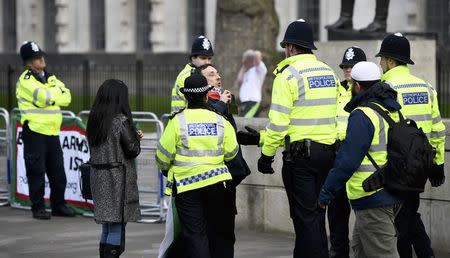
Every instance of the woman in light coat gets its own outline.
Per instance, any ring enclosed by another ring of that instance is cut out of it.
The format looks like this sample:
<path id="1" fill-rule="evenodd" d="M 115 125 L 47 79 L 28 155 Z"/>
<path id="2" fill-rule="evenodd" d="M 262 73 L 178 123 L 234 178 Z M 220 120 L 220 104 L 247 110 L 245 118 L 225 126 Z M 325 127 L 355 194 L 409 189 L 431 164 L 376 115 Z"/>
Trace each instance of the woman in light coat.
<path id="1" fill-rule="evenodd" d="M 92 169 L 91 174 L 91 188 L 94 205 L 94 218 L 97 223 L 102 224 L 102 231 L 99 250 L 100 256 L 105 258 L 114 257 L 119 257 L 125 248 L 125 226 L 128 221 L 136 221 L 140 219 L 139 198 L 135 160 L 140 152 L 140 140 L 143 135 L 133 127 L 133 122 L 128 100 L 128 87 L 120 80 L 109 79 L 102 84 L 99 89 L 88 119 L 87 128 L 87 137 L 90 149 Z"/>

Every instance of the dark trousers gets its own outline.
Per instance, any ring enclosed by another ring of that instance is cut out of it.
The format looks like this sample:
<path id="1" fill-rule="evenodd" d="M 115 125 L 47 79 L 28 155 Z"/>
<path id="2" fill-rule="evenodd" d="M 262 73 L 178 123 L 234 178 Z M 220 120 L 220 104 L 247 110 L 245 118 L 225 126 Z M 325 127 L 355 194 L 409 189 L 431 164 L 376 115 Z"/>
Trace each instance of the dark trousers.
<path id="1" fill-rule="evenodd" d="M 312 143 L 310 151 L 310 158 L 293 157 L 291 161 L 286 161 L 286 157 L 284 157 L 282 175 L 290 207 L 290 212 L 293 222 L 296 235 L 294 254 L 293 258 L 316 258 L 329 257 L 328 250 L 328 245 L 325 227 L 325 210 L 318 207 L 318 195 L 330 169 L 332 168 L 335 157 L 335 150 L 330 146 Z"/>
<path id="2" fill-rule="evenodd" d="M 37 133 L 30 130 L 26 124 L 23 128 L 22 138 L 24 145 L 24 155 L 26 171 L 29 189 L 29 195 L 32 205 L 32 209 L 33 211 L 44 208 L 45 174 L 46 172 L 49 182 L 51 191 L 50 196 L 51 207 L 54 209 L 65 204 L 64 195 L 67 181 L 64 169 L 63 155 L 59 139 L 59 136 L 49 136 Z"/>
<path id="3" fill-rule="evenodd" d="M 234 233 L 235 205 L 230 198 L 235 198 L 235 190 L 226 188 L 223 183 L 218 183 L 207 187 L 178 194 L 175 197 L 177 211 L 182 227 L 182 237 L 184 253 L 183 257 L 194 258 L 230 258 L 234 257 L 234 249 L 235 237 Z"/>
<path id="4" fill-rule="evenodd" d="M 345 188 L 336 193 L 335 198 L 328 207 L 328 216 L 330 235 L 330 258 L 349 258 L 349 220 L 351 209 L 350 205 Z"/>
<path id="5" fill-rule="evenodd" d="M 401 258 L 412 258 L 412 246 L 418 258 L 425 258 L 434 257 L 430 239 L 427 234 L 419 213 L 417 212 L 420 204 L 420 199 L 419 194 L 410 194 L 408 198 L 405 199 L 401 208 L 395 220 L 395 224 L 398 231 L 398 235 L 397 246 L 399 254 Z"/>

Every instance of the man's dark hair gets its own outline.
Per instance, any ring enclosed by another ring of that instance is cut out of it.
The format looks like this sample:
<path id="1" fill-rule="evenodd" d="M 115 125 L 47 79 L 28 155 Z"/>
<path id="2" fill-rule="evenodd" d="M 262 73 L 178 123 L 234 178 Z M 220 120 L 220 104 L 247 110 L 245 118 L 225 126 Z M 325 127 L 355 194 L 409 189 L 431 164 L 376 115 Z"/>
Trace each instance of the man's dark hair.
<path id="1" fill-rule="evenodd" d="M 122 81 L 114 79 L 108 79 L 100 86 L 90 112 L 87 124 L 87 137 L 88 141 L 91 146 L 98 146 L 107 140 L 107 137 L 113 120 L 117 115 L 122 114 L 126 116 L 132 125 L 133 121 L 128 99 L 128 88 Z"/>
<path id="2" fill-rule="evenodd" d="M 294 48 L 299 54 L 311 54 L 313 53 L 311 49 L 305 48 L 301 46 L 293 44 L 291 44 Z"/>
<path id="3" fill-rule="evenodd" d="M 214 65 L 210 64 L 206 64 L 202 65 L 198 67 L 195 68 L 194 73 L 196 73 L 202 75 L 202 73 L 201 72 L 207 68 L 209 67 L 213 67 L 213 68 L 217 69 Z"/>
<path id="4" fill-rule="evenodd" d="M 366 90 L 377 83 L 381 81 L 381 80 L 365 81 L 357 81 L 353 79 L 352 80 L 352 85 L 356 85 L 356 82 L 358 82 L 362 89 L 365 90 Z"/>

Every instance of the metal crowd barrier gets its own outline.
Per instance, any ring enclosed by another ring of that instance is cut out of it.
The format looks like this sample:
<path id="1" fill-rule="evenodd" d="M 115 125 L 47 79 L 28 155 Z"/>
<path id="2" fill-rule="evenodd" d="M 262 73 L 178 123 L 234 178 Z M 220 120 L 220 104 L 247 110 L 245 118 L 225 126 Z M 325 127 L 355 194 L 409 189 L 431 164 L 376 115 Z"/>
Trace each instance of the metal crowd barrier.
<path id="1" fill-rule="evenodd" d="M 0 174 L 0 181 L 6 180 L 6 187 L 0 186 L 0 206 L 5 206 L 9 205 L 9 196 L 10 178 L 11 152 L 11 139 L 10 135 L 9 124 L 10 120 L 9 113 L 5 108 L 0 108 L 0 115 L 4 120 L 5 124 L 5 128 L 0 130 L 0 142 L 4 143 L 6 154 L 6 174 Z"/>
<path id="2" fill-rule="evenodd" d="M 141 186 L 139 187 L 140 197 L 140 206 L 142 219 L 138 222 L 145 223 L 156 223 L 165 221 L 165 218 L 167 209 L 167 205 L 164 198 L 164 178 L 160 170 L 156 168 L 157 172 L 157 179 L 152 181 L 149 185 Z M 141 143 L 141 151 L 151 151 L 150 155 L 145 154 L 141 154 L 139 160 L 144 160 L 144 162 L 153 161 L 154 152 L 156 152 L 156 147 L 165 127 L 154 112 L 148 112 L 136 111 L 132 113 L 134 122 L 142 124 L 153 124 L 156 128 L 156 133 L 152 134 L 145 133 Z M 89 110 L 83 110 L 76 115 L 79 117 L 88 116 L 90 112 Z M 142 158 L 148 156 L 152 158 Z M 149 165 L 148 163 L 143 165 Z"/>

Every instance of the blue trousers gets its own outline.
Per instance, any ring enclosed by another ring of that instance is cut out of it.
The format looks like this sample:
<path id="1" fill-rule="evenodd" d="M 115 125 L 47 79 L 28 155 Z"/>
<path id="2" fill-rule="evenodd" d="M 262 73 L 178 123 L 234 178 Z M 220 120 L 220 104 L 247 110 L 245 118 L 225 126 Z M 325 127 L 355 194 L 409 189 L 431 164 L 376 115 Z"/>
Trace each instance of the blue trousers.
<path id="1" fill-rule="evenodd" d="M 104 243 L 114 245 L 120 245 L 121 243 L 122 231 L 122 223 L 104 223 L 106 224 L 102 224 L 102 230 L 101 234 L 100 243 Z M 125 228 L 125 224 L 124 226 L 123 228 Z"/>

